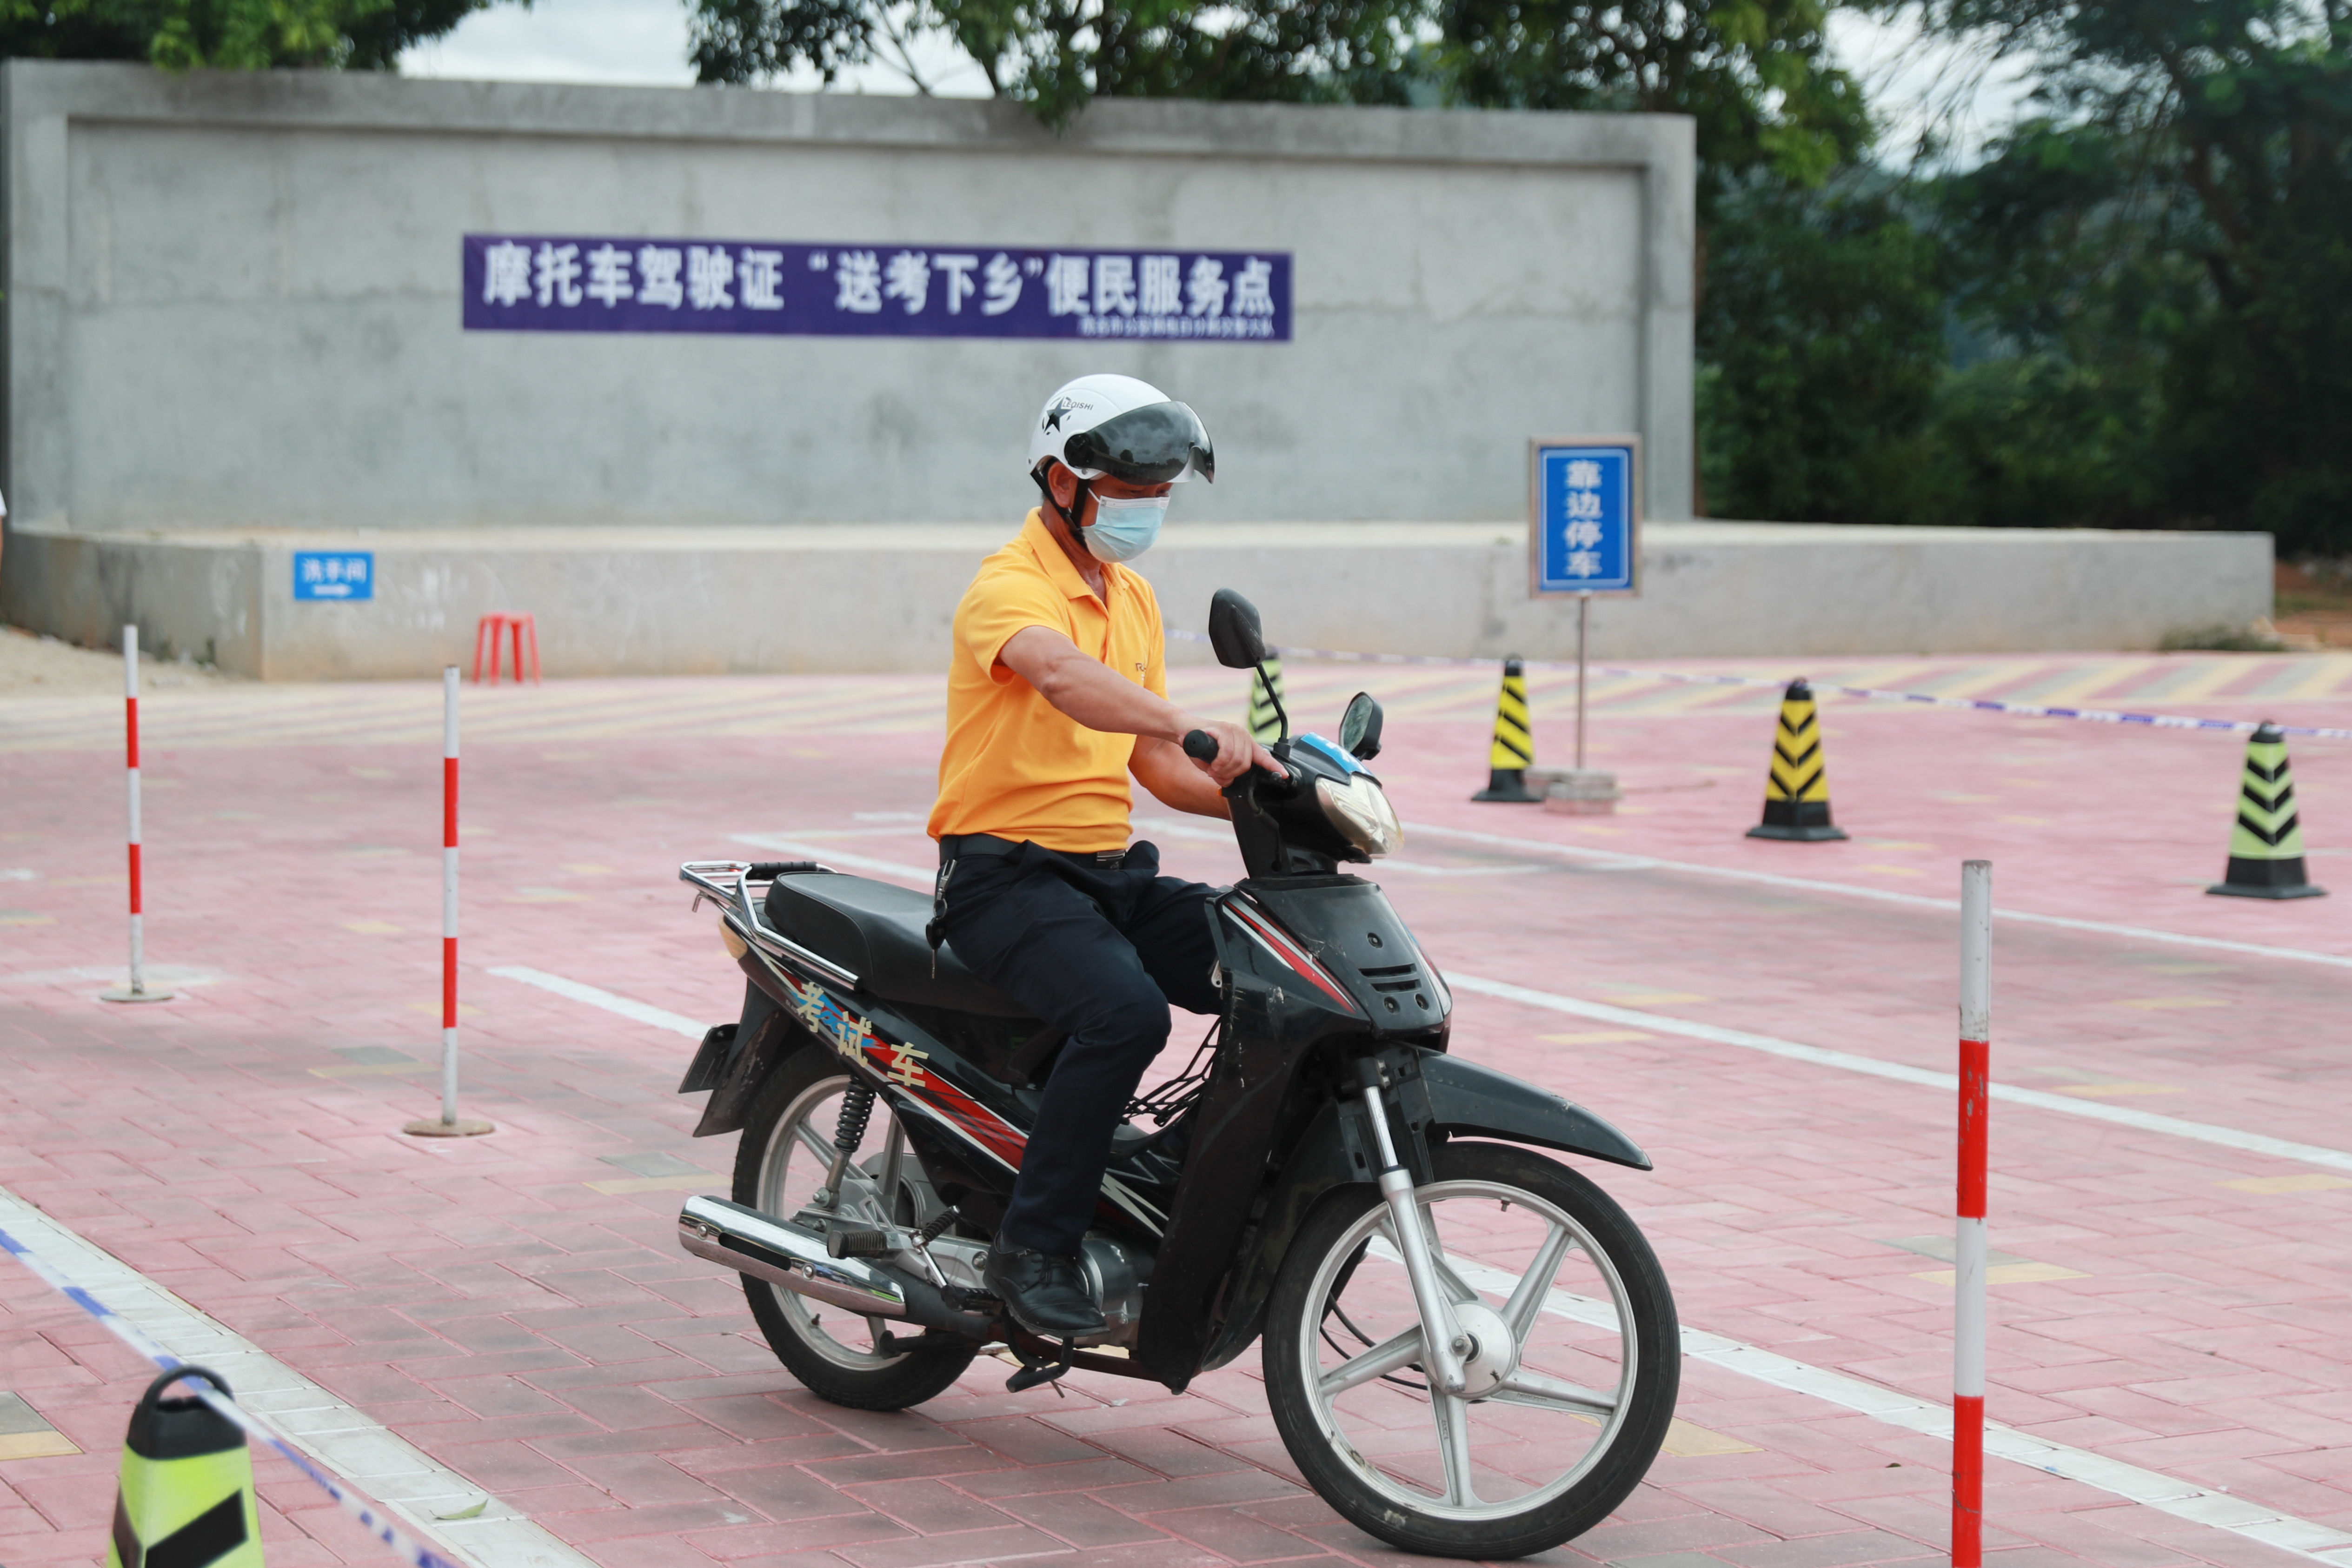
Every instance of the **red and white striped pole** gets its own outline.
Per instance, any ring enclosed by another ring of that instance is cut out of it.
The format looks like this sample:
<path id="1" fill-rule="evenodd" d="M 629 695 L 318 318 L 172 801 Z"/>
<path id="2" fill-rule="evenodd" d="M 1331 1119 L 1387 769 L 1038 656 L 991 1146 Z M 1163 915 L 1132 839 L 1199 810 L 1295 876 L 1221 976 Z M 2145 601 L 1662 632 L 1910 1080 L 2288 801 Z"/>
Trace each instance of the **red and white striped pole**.
<path id="1" fill-rule="evenodd" d="M 1950 1546 L 1951 1568 L 1982 1568 L 1984 1409 L 1987 1304 L 1987 1200 L 1991 862 L 1973 859 L 1962 867 L 1958 1167 L 1955 1252 L 1955 1332 L 1953 1426 L 1953 1500 Z"/>
<path id="2" fill-rule="evenodd" d="M 459 700 L 459 671 L 454 664 L 444 670 L 445 721 L 444 725 L 442 898 L 442 1007 L 441 1115 L 437 1120 L 421 1119 L 405 1124 L 404 1132 L 421 1136 L 475 1136 L 493 1131 L 491 1123 L 457 1117 L 458 1071 L 457 1015 Z"/>
<path id="3" fill-rule="evenodd" d="M 148 1003 L 172 1000 L 173 993 L 165 989 L 150 990 L 145 984 L 142 918 L 142 831 L 138 710 L 138 627 L 134 625 L 124 626 L 122 642 L 125 670 L 126 752 L 128 843 L 129 985 L 101 992 L 101 1000 L 122 1003 Z"/>

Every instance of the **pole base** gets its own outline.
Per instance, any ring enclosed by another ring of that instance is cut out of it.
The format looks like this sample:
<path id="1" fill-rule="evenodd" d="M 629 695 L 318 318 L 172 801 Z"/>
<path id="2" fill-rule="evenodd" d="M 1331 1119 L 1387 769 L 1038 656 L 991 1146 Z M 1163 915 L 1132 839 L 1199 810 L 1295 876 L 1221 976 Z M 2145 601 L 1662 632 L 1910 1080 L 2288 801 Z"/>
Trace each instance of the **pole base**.
<path id="1" fill-rule="evenodd" d="M 446 1122 L 436 1118 L 414 1120 L 404 1125 L 402 1131 L 409 1136 L 441 1138 L 474 1137 L 491 1133 L 495 1130 L 493 1124 L 485 1121 L 460 1119 L 453 1122 Z"/>
<path id="2" fill-rule="evenodd" d="M 1844 840 L 1849 837 L 1845 831 L 1832 826 L 1788 826 L 1774 825 L 1759 825 L 1747 829 L 1746 837 L 1801 842 L 1813 842 Z"/>
<path id="3" fill-rule="evenodd" d="M 113 987 L 99 994 L 99 999 L 106 1002 L 122 1004 L 137 1004 L 167 1002 L 174 999 L 175 993 L 167 989 L 150 989 L 133 991 L 126 987 Z"/>

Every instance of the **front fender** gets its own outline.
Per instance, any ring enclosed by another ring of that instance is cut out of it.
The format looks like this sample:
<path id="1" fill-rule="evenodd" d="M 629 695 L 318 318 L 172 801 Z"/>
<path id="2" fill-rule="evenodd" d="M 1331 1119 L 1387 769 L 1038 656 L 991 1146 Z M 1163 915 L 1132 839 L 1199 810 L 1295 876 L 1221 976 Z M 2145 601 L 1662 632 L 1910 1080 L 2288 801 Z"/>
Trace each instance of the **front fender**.
<path id="1" fill-rule="evenodd" d="M 1651 1160 L 1638 1145 L 1604 1120 L 1555 1094 L 1504 1074 L 1450 1055 L 1425 1054 L 1417 1064 L 1429 1102 L 1431 1125 L 1446 1136 L 1482 1136 L 1581 1154 L 1644 1171 L 1654 1169 Z"/>

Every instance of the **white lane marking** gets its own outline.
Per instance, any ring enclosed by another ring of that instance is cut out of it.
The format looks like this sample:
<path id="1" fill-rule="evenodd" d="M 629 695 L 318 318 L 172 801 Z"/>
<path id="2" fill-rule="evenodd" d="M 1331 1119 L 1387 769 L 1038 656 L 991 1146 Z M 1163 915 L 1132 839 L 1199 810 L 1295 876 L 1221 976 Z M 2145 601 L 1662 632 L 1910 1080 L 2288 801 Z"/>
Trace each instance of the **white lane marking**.
<path id="1" fill-rule="evenodd" d="M 488 969 L 488 973 L 526 984 L 637 1021 L 699 1040 L 706 1035 L 709 1026 L 688 1017 L 587 984 L 525 966 L 503 966 Z"/>
<path id="2" fill-rule="evenodd" d="M 1789 1059 L 1958 1093 L 1955 1075 L 1638 1010 L 1579 1000 L 1445 969 L 1444 978 L 1455 992 L 1467 991 L 1547 1010 L 1765 1053 Z M 1996 1083 L 1989 1090 L 1995 1100 L 2254 1153 L 2352 1172 L 2352 1152 L 2105 1103 Z"/>
<path id="3" fill-rule="evenodd" d="M 0 1226 L 73 1276 L 78 1283 L 181 1359 L 221 1373 L 241 1405 L 264 1418 L 320 1466 L 350 1481 L 476 1568 L 596 1568 L 592 1562 L 509 1505 L 501 1503 L 377 1423 L 25 1201 L 0 1187 Z M 486 1504 L 480 1516 L 461 1521 L 437 1518 L 479 1500 Z"/>
<path id="4" fill-rule="evenodd" d="M 1677 861 L 1416 823 L 1407 832 L 1481 844 L 1518 853 L 1536 852 L 1583 860 L 1610 870 L 1664 870 L 1944 911 L 1958 911 L 1957 900 L 1704 864 Z M 1996 920 L 2288 961 L 2352 969 L 2352 956 L 2232 941 L 2059 916 L 1996 908 Z"/>
<path id="5" fill-rule="evenodd" d="M 922 868 L 841 850 L 827 844 L 820 844 L 772 834 L 730 834 L 730 841 L 817 860 L 824 864 L 870 871 L 929 889 L 936 881 L 937 867 Z"/>
<path id="6" fill-rule="evenodd" d="M 1986 1452 L 2206 1526 L 2218 1528 L 2339 1568 L 2352 1563 L 2352 1534 L 2075 1447 L 2053 1443 L 1988 1421 L 1985 1435 Z M 1688 1326 L 1681 1331 L 1684 1353 L 1780 1388 L 1810 1396 L 1889 1425 L 1945 1441 L 1952 1437 L 1950 1407 Z M 1547 1294 L 1545 1309 L 1556 1315 L 1614 1331 L 1619 1320 L 1609 1303 L 1554 1289 Z M 1507 1299 L 1519 1281 L 1516 1275 L 1451 1254 L 1447 1260 L 1469 1283 Z"/>

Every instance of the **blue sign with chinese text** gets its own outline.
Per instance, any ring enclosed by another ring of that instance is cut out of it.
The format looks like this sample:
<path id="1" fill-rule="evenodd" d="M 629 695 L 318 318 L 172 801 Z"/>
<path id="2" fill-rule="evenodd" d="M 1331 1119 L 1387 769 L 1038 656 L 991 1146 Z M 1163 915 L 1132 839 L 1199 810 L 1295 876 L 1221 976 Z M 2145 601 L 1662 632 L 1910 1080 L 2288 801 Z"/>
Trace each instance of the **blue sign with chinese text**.
<path id="1" fill-rule="evenodd" d="M 1535 452 L 1534 588 L 1537 593 L 1627 593 L 1634 590 L 1636 564 L 1633 447 L 1630 445 L 1538 445 Z"/>
<path id="2" fill-rule="evenodd" d="M 373 552 L 296 552 L 293 555 L 293 595 L 296 600 L 372 600 L 374 577 Z"/>
<path id="3" fill-rule="evenodd" d="M 1290 256 L 1283 252 L 1038 250 L 969 246 L 701 241 L 561 236 L 468 235 L 463 240 L 463 322 L 467 330 L 944 337 L 1119 339 L 1286 342 L 1292 335 Z"/>

